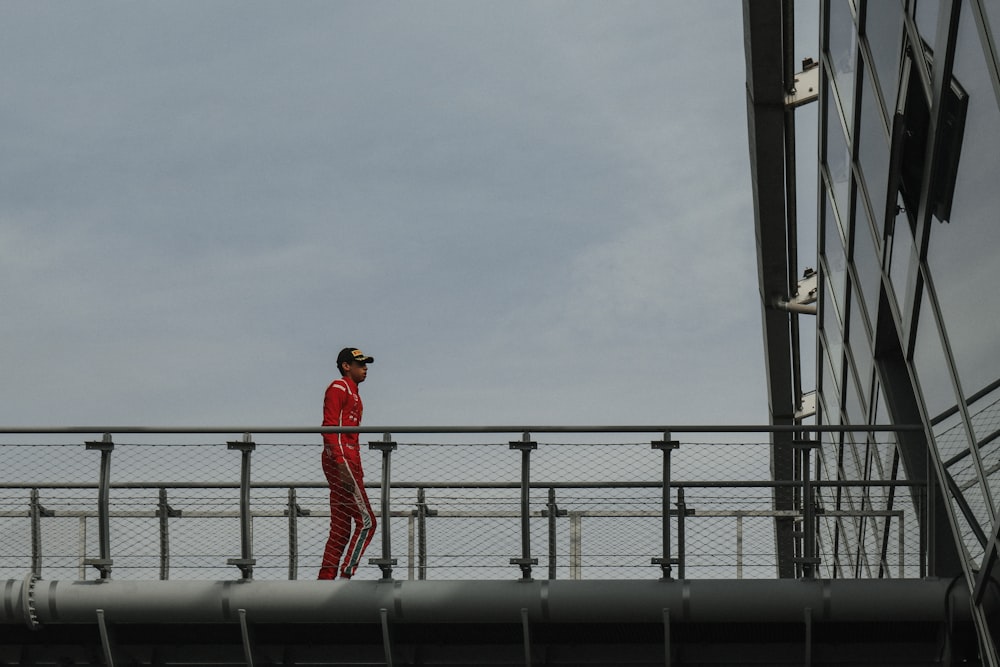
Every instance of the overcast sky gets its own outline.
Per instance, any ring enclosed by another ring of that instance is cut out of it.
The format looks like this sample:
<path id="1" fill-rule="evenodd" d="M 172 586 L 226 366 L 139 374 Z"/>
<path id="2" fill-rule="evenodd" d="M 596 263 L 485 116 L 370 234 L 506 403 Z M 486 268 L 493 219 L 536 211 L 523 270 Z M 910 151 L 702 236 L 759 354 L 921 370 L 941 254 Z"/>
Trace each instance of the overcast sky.
<path id="1" fill-rule="evenodd" d="M 350 344 L 377 358 L 362 389 L 366 425 L 422 425 L 767 423 L 767 410 L 747 136 L 742 6 L 740 2 L 462 2 L 419 3 L 97 2 L 0 4 L 0 370 L 0 425 L 232 425 L 311 426 L 320 423 L 323 391 L 336 374 L 337 350 Z"/>

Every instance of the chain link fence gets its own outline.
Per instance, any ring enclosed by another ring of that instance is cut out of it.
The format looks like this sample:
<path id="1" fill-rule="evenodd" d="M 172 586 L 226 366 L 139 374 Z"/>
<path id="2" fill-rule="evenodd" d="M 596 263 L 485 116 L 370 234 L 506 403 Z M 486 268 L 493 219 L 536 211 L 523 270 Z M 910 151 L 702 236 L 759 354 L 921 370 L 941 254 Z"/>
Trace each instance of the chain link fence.
<path id="1" fill-rule="evenodd" d="M 669 448 L 631 435 L 582 433 L 565 437 L 545 433 L 506 442 L 503 435 L 474 434 L 389 442 L 375 440 L 361 448 L 368 493 L 381 523 L 355 577 L 365 579 L 507 579 L 525 576 L 554 579 L 775 578 L 777 570 L 776 518 L 805 519 L 801 510 L 776 511 L 767 435 L 735 442 L 717 438 L 671 441 Z M 0 579 L 22 577 L 29 572 L 46 579 L 92 579 L 107 575 L 117 579 L 314 579 L 317 573 L 329 529 L 329 496 L 320 463 L 321 445 L 273 435 L 229 443 L 208 434 L 186 441 L 163 433 L 155 442 L 132 441 L 124 434 L 87 444 L 64 434 L 45 441 L 0 444 Z M 919 577 L 919 533 L 907 489 L 896 490 L 894 506 L 866 486 L 863 496 L 821 485 L 812 496 L 821 575 Z M 102 495 L 102 459 L 108 473 Z"/>

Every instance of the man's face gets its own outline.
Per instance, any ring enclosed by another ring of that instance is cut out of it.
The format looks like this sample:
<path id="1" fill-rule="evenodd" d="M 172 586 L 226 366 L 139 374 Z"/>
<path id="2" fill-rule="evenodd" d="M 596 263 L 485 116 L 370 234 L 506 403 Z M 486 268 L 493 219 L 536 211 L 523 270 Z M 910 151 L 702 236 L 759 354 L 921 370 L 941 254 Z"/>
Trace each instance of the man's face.
<path id="1" fill-rule="evenodd" d="M 367 364 L 362 362 L 352 361 L 348 363 L 347 373 L 356 384 L 360 384 L 366 379 L 367 371 Z"/>

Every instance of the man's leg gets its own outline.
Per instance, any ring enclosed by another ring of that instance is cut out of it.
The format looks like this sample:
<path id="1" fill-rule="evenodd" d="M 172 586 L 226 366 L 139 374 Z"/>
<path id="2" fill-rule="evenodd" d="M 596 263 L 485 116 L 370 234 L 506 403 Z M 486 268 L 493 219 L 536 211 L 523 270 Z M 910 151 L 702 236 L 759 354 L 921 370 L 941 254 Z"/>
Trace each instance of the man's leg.
<path id="1" fill-rule="evenodd" d="M 351 517 L 354 521 L 354 528 L 346 548 L 346 553 L 341 571 L 341 577 L 349 579 L 353 577 L 362 556 L 373 538 L 377 524 L 375 515 L 364 487 L 360 464 L 355 465 L 349 465 L 355 480 L 355 487 L 349 504 Z"/>
<path id="2" fill-rule="evenodd" d="M 351 534 L 351 517 L 354 501 L 352 495 L 346 492 L 339 480 L 335 465 L 330 457 L 323 456 L 323 466 L 330 488 L 330 528 L 318 577 L 320 579 L 335 579 L 337 575 L 340 561 Z"/>

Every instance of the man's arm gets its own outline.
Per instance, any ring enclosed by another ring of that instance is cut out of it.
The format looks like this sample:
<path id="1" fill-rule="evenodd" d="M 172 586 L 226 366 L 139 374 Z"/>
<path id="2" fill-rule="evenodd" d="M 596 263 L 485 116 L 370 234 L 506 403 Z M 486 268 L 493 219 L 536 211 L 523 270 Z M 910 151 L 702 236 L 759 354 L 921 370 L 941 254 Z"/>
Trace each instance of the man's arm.
<path id="1" fill-rule="evenodd" d="M 342 426 L 342 416 L 347 394 L 346 388 L 340 383 L 334 381 L 327 389 L 324 401 L 324 413 L 323 426 Z M 354 488 L 355 482 L 352 474 L 344 458 L 341 442 L 342 434 L 338 433 L 323 433 L 325 446 L 330 448 L 341 485 L 346 490 L 351 492 Z"/>

